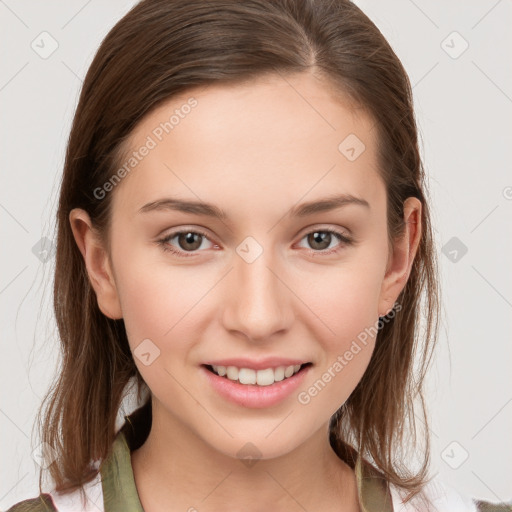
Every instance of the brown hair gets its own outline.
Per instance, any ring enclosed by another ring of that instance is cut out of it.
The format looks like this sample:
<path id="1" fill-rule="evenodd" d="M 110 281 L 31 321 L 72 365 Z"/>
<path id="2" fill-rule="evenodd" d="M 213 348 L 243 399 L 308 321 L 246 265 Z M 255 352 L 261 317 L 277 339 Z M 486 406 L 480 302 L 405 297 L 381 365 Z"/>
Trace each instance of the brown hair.
<path id="1" fill-rule="evenodd" d="M 74 207 L 86 210 L 107 247 L 112 193 L 99 201 L 93 191 L 108 181 L 118 167 L 129 136 L 141 119 L 166 100 L 193 87 L 205 87 L 213 83 L 241 83 L 269 74 L 315 73 L 371 115 L 377 126 L 379 169 L 387 190 L 387 216 L 390 245 L 404 232 L 403 201 L 412 195 L 422 202 L 422 235 L 410 276 L 397 300 L 402 311 L 379 329 L 375 349 L 364 376 L 346 402 L 330 420 L 330 442 L 337 453 L 353 467 L 349 445 L 374 462 L 388 481 L 405 489 L 411 498 L 426 483 L 429 461 L 429 439 L 422 385 L 437 335 L 439 299 L 437 265 L 423 167 L 419 153 L 410 82 L 401 63 L 379 30 L 358 7 L 347 0 L 208 0 L 142 0 L 110 30 L 98 50 L 84 80 L 68 143 L 57 215 L 57 239 L 54 308 L 61 341 L 62 361 L 60 370 L 39 411 L 41 440 L 56 449 L 57 459 L 48 467 L 57 491 L 70 492 L 91 480 L 97 473 L 89 461 L 107 456 L 114 440 L 116 419 L 129 378 L 135 377 L 139 392 L 146 386 L 133 360 L 122 319 L 114 321 L 101 313 L 82 258 L 71 231 L 69 213 Z M 423 458 L 416 472 L 406 468 L 404 447 L 418 444 L 414 410 L 418 397 L 424 426 Z M 425 321 L 425 330 L 420 335 L 421 312 Z M 419 305 L 424 292 L 426 303 Z M 40 418 L 46 403 L 43 423 Z"/>

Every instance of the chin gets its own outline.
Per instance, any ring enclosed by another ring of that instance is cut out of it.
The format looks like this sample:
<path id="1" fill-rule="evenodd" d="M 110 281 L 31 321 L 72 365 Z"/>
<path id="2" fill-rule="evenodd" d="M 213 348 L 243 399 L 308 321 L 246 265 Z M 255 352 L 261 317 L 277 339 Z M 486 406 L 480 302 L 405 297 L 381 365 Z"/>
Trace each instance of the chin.
<path id="1" fill-rule="evenodd" d="M 277 431 L 281 427 L 276 427 L 275 421 L 271 427 L 269 424 L 268 428 L 260 428 L 258 433 L 254 435 L 249 434 L 247 430 L 242 429 L 238 432 L 233 429 L 226 428 L 234 436 L 232 438 L 226 435 L 214 440 L 211 436 L 203 440 L 210 445 L 212 449 L 228 457 L 239 459 L 242 461 L 249 461 L 246 465 L 251 466 L 250 461 L 275 459 L 286 455 L 293 451 L 307 440 L 304 436 L 304 432 L 298 433 L 300 437 L 295 437 L 290 433 L 289 428 L 282 427 L 282 431 L 280 436 Z"/>

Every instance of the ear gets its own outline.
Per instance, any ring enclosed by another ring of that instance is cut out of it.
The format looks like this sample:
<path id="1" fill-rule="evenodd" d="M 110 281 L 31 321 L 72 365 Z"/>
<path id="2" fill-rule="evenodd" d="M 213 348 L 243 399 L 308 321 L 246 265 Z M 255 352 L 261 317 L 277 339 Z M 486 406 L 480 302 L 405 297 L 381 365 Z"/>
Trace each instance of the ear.
<path id="1" fill-rule="evenodd" d="M 388 263 L 385 276 L 383 280 L 379 301 L 379 316 L 384 316 L 392 309 L 395 302 L 408 280 L 420 240 L 422 231 L 421 218 L 422 205 L 420 200 L 414 197 L 408 197 L 404 203 L 404 215 L 405 227 L 403 236 L 395 242 L 395 247 L 388 259 Z"/>
<path id="2" fill-rule="evenodd" d="M 122 314 L 121 307 L 107 251 L 102 245 L 96 232 L 93 228 L 90 218 L 87 212 L 83 209 L 75 208 L 69 213 L 69 218 L 74 238 L 83 257 L 91 284 L 96 294 L 99 308 L 104 315 L 112 319 L 118 319 L 122 318 Z"/>

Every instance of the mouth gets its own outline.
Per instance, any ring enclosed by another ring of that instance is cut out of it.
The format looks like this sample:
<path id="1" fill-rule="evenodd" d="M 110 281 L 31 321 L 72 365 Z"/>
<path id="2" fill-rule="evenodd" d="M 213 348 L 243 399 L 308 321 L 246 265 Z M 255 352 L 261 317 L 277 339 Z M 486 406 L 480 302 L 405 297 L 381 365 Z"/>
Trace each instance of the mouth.
<path id="1" fill-rule="evenodd" d="M 212 373 L 223 378 L 243 385 L 262 386 L 270 386 L 276 383 L 287 380 L 302 372 L 307 368 L 313 365 L 310 361 L 306 363 L 293 365 L 272 367 L 257 370 L 243 367 L 203 364 L 202 366 Z"/>
<path id="2" fill-rule="evenodd" d="M 225 365 L 207 364 L 200 364 L 200 374 L 204 376 L 206 385 L 224 399 L 244 408 L 266 408 L 278 405 L 291 397 L 304 382 L 313 364 L 309 362 L 300 364 L 275 366 L 268 366 L 271 361 L 257 363 L 253 362 L 253 366 L 260 366 L 258 370 L 250 368 L 228 365 L 226 360 Z M 247 364 L 248 362 L 239 360 L 239 364 Z M 275 365 L 279 361 L 274 361 Z M 285 361 L 289 363 L 293 361 Z"/>

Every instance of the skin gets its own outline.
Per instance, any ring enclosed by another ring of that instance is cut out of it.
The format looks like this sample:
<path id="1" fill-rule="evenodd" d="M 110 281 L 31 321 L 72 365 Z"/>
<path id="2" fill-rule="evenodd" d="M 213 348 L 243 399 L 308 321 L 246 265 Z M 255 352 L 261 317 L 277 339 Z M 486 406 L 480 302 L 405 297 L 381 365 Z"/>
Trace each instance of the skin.
<path id="1" fill-rule="evenodd" d="M 306 405 L 297 402 L 298 392 L 308 390 L 365 329 L 375 325 L 393 306 L 410 273 L 421 234 L 421 202 L 409 197 L 405 203 L 406 232 L 393 249 L 388 244 L 386 221 L 386 187 L 377 172 L 374 122 L 362 111 L 332 93 L 326 83 L 310 74 L 268 77 L 242 85 L 217 85 L 188 91 L 155 109 L 134 129 L 129 145 L 135 151 L 154 129 L 192 96 L 199 102 L 114 189 L 110 255 L 94 233 L 88 213 L 77 208 L 70 213 L 70 222 L 103 314 L 124 319 L 132 351 L 148 337 L 161 353 L 148 367 L 134 356 L 138 369 L 152 392 L 154 425 L 144 445 L 132 453 L 132 465 L 141 503 L 146 511 L 181 510 L 217 511 L 304 510 L 359 511 L 354 471 L 337 456 L 328 443 L 328 423 L 332 414 L 347 400 L 366 370 L 376 341 L 370 336 L 360 352 Z M 270 355 L 299 358 L 314 363 L 299 390 L 273 407 L 258 409 L 241 407 L 222 398 L 201 377 L 200 364 L 207 360 L 233 356 L 259 358 Z M 173 211 L 138 212 L 144 204 L 170 196 L 215 203 L 230 217 L 224 221 L 195 214 Z M 321 199 L 335 193 L 348 193 L 367 200 L 371 208 L 352 204 L 303 218 L 287 216 L 288 210 L 299 203 Z M 199 237 L 196 245 L 176 237 L 166 243 L 193 257 L 180 257 L 166 251 L 155 241 L 178 229 L 205 231 L 209 238 Z M 351 132 L 364 142 L 366 149 L 355 161 L 349 161 L 337 148 Z M 249 264 L 235 249 L 250 235 L 264 252 Z M 346 244 L 326 233 L 324 246 L 307 234 L 330 227 L 353 237 L 354 244 Z M 249 468 L 236 457 L 237 453 L 248 441 L 256 446 L 262 457 Z M 338 246 L 339 252 L 325 256 L 325 251 Z"/>

